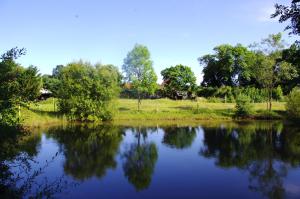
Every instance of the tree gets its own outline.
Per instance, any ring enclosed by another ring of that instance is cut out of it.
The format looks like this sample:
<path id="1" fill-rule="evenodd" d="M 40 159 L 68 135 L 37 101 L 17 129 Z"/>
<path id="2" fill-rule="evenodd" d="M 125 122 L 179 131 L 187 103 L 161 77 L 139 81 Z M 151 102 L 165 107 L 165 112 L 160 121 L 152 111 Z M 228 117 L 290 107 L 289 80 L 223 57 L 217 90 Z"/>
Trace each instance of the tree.
<path id="1" fill-rule="evenodd" d="M 20 124 L 21 110 L 21 105 L 30 101 L 34 100 L 39 94 L 42 82 L 39 74 L 37 68 L 33 66 L 29 66 L 28 68 L 24 68 L 15 62 L 17 58 L 25 54 L 26 50 L 24 48 L 20 49 L 16 47 L 8 51 L 1 56 L 0 69 L 0 124 L 14 126 Z"/>
<path id="2" fill-rule="evenodd" d="M 98 68 L 87 62 L 79 61 L 68 64 L 65 68 L 63 68 L 60 74 L 60 85 L 58 93 L 60 98 L 59 101 L 58 106 L 61 112 L 66 114 L 72 120 L 90 121 L 105 120 L 111 120 L 114 110 L 114 106 L 113 102 L 119 93 L 119 85 L 113 73 L 107 72 L 110 70 L 106 67 L 102 67 Z"/>
<path id="3" fill-rule="evenodd" d="M 181 65 L 175 65 L 177 66 L 167 68 L 160 72 L 163 77 L 163 88 L 168 97 L 175 99 L 177 98 L 177 94 L 185 92 L 188 96 L 190 96 L 195 92 L 196 86 L 196 78 L 190 67 Z"/>
<path id="4" fill-rule="evenodd" d="M 270 16 L 273 18 L 275 18 L 279 16 L 279 22 L 282 23 L 287 21 L 290 20 L 290 25 L 289 25 L 284 29 L 289 30 L 291 30 L 290 34 L 300 35 L 300 0 L 292 0 L 290 7 L 284 5 L 276 4 L 275 7 L 275 13 Z"/>
<path id="5" fill-rule="evenodd" d="M 198 58 L 199 63 L 204 66 L 203 71 L 204 77 L 203 75 L 203 80 L 202 85 L 205 86 L 219 87 L 224 86 L 234 86 L 238 85 L 243 86 L 253 84 L 254 77 L 251 70 L 251 66 L 253 65 L 253 60 L 254 54 L 245 47 L 240 44 L 233 46 L 225 44 L 226 45 L 221 45 L 214 48 L 215 53 L 211 55 L 210 54 L 202 56 L 203 57 Z"/>
<path id="6" fill-rule="evenodd" d="M 115 66 L 110 64 L 104 65 L 100 64 L 96 64 L 95 66 L 98 71 L 102 74 L 106 74 L 106 75 L 111 77 L 115 83 L 116 82 L 119 85 L 123 84 L 122 83 L 122 76 L 120 72 L 119 71 L 118 67 Z"/>
<path id="7" fill-rule="evenodd" d="M 288 80 L 293 78 L 297 76 L 297 72 L 294 66 L 286 62 L 282 58 L 282 51 L 284 47 L 284 43 L 281 33 L 269 35 L 269 37 L 261 41 L 261 43 L 256 45 L 257 49 L 255 50 L 256 54 L 255 63 L 255 69 L 257 80 L 262 87 L 266 89 L 268 97 L 267 109 L 270 111 L 272 110 L 272 105 L 273 95 L 272 97 L 273 90 L 277 84 L 283 80 Z"/>
<path id="8" fill-rule="evenodd" d="M 136 44 L 132 50 L 128 53 L 126 58 L 124 59 L 124 63 L 122 67 L 123 71 L 125 74 L 125 81 L 126 81 L 132 84 L 133 88 L 137 91 L 138 99 L 138 110 L 140 110 L 141 100 L 141 98 L 143 94 L 153 94 L 155 91 L 157 87 L 157 76 L 152 66 L 152 62 L 150 58 L 150 53 L 146 46 Z"/>

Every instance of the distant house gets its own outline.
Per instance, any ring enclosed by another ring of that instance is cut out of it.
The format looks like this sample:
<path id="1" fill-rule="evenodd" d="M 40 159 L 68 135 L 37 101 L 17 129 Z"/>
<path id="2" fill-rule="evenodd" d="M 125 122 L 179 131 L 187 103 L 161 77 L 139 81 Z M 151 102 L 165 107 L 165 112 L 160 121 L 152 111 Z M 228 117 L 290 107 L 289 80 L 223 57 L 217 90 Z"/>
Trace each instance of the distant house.
<path id="1" fill-rule="evenodd" d="M 41 90 L 40 88 L 40 96 L 37 98 L 40 100 L 46 100 L 48 98 L 52 97 L 52 92 L 46 89 L 42 88 Z"/>

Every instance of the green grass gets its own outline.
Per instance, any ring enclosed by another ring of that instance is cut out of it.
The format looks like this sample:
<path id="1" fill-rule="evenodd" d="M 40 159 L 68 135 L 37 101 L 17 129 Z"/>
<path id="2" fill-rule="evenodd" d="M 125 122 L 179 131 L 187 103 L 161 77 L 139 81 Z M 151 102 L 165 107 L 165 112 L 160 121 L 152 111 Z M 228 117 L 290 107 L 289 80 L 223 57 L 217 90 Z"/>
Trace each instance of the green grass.
<path id="1" fill-rule="evenodd" d="M 141 110 L 137 112 L 137 100 L 129 99 L 119 99 L 118 110 L 114 120 L 216 120 L 230 120 L 233 118 L 235 109 L 235 103 L 210 103 L 203 99 L 199 98 L 197 101 L 185 100 L 178 100 L 178 101 L 167 99 L 146 100 L 142 100 Z M 255 113 L 252 118 L 262 118 L 266 117 L 267 113 L 265 110 L 266 108 L 266 103 L 257 103 L 254 105 Z M 272 115 L 276 116 L 276 118 L 281 117 L 281 113 L 285 111 L 285 104 L 281 102 L 274 102 Z"/>
<path id="2" fill-rule="evenodd" d="M 137 122 L 142 123 L 146 121 L 148 123 L 152 121 L 154 122 L 169 123 L 181 121 L 183 122 L 188 121 L 192 121 L 196 122 L 202 120 L 233 120 L 235 108 L 235 103 L 210 103 L 206 100 L 199 97 L 197 101 L 185 100 L 179 100 L 177 101 L 168 99 L 142 100 L 141 110 L 137 111 L 137 100 L 131 99 L 119 99 L 117 105 L 117 111 L 114 118 L 114 123 L 119 123 L 124 124 Z M 56 100 L 52 98 L 37 103 L 33 103 L 27 108 L 22 108 L 22 116 L 25 126 L 37 126 L 61 123 L 67 122 L 66 118 L 61 116 L 57 111 L 57 107 L 55 105 Z M 266 119 L 268 115 L 266 111 L 266 103 L 258 103 L 254 104 L 255 114 L 250 118 L 255 119 Z M 282 119 L 285 112 L 285 103 L 281 102 L 273 102 L 273 111 L 271 115 L 273 119 Z"/>
<path id="3" fill-rule="evenodd" d="M 57 111 L 57 108 L 55 103 L 57 99 L 49 98 L 48 100 L 42 101 L 36 103 L 32 103 L 27 107 L 23 107 L 21 111 L 21 115 L 23 122 L 21 123 L 25 126 L 37 127 L 46 125 L 59 124 L 66 123 L 67 119 L 59 114 Z"/>

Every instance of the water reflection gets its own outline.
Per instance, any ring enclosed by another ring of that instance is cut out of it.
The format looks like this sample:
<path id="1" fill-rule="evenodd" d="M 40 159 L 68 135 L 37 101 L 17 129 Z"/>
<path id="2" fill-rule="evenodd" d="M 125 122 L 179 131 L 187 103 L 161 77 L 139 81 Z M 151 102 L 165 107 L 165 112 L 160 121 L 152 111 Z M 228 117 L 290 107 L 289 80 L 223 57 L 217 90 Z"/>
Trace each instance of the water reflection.
<path id="1" fill-rule="evenodd" d="M 59 144 L 62 151 L 65 157 L 64 169 L 65 173 L 72 176 L 77 179 L 82 180 L 95 176 L 99 178 L 105 176 L 107 169 L 112 169 L 116 168 L 117 164 L 115 157 L 118 151 L 120 143 L 122 140 L 122 132 L 120 127 L 112 126 L 91 126 L 93 127 L 75 125 L 62 128 L 53 128 L 48 131 L 48 135 L 56 139 Z"/>
<path id="2" fill-rule="evenodd" d="M 176 198 L 181 189 L 172 190 L 168 189 L 173 183 L 181 186 L 182 190 L 190 191 L 191 196 L 195 196 L 212 189 L 210 183 L 223 182 L 236 176 L 240 177 L 245 189 L 241 191 L 241 196 L 251 193 L 268 198 L 283 198 L 291 196 L 289 190 L 300 185 L 300 180 L 293 183 L 286 184 L 290 178 L 289 173 L 300 170 L 300 127 L 278 123 L 227 123 L 223 125 L 206 125 L 194 127 L 160 127 L 152 128 L 134 127 L 130 128 L 126 127 L 104 125 L 100 126 L 73 125 L 42 130 L 38 133 L 28 133 L 11 129 L 0 128 L 0 198 L 24 198 L 32 196 L 49 197 L 54 195 L 62 198 L 66 197 L 56 194 L 65 191 L 78 193 L 69 185 L 63 185 L 61 176 L 57 173 L 58 169 L 69 178 L 81 183 L 90 183 L 88 187 L 80 191 L 93 192 L 105 196 L 113 198 L 113 194 L 101 188 L 98 183 L 102 182 L 109 183 L 108 178 L 112 178 L 114 191 L 123 191 L 124 197 L 131 196 L 139 197 L 138 193 L 147 194 L 154 196 L 165 191 Z M 55 149 L 60 158 L 53 168 L 49 169 L 50 161 L 45 165 L 42 160 L 41 151 L 47 152 Z M 224 187 L 218 187 L 220 193 L 235 192 L 229 184 L 223 184 Z M 55 176 L 54 180 L 48 183 L 38 180 L 43 174 L 45 178 Z M 205 176 L 213 176 L 213 179 L 207 179 L 203 184 L 198 180 Z M 164 180 L 170 178 L 174 181 L 169 184 L 163 184 Z M 182 158 L 189 160 L 186 165 Z M 231 175 L 219 175 L 215 173 L 229 174 Z M 92 181 L 93 177 L 96 177 L 96 181 Z M 109 185 L 102 188 L 109 189 Z M 136 189 L 127 189 L 132 186 Z M 238 169 L 238 174 L 233 171 Z M 196 189 L 192 187 L 204 187 Z M 77 197 L 76 194 L 69 197 Z M 42 188 L 38 187 L 42 183 Z M 108 172 L 111 168 L 112 172 Z"/>
<path id="3" fill-rule="evenodd" d="M 285 195 L 285 190 L 283 184 L 284 179 L 287 175 L 289 167 L 298 167 L 300 158 L 300 132 L 298 128 L 284 128 L 283 130 L 281 125 L 267 124 L 266 126 L 257 128 L 254 126 L 241 126 L 237 129 L 215 128 L 204 128 L 204 145 L 200 150 L 200 154 L 208 158 L 215 158 L 217 166 L 226 168 L 235 167 L 248 172 L 249 178 L 249 190 L 260 192 L 264 196 L 268 198 L 283 198 Z"/>
<path id="4" fill-rule="evenodd" d="M 154 171 L 155 165 L 158 158 L 158 154 L 156 144 L 153 142 L 148 142 L 147 137 L 147 133 L 148 135 L 147 129 L 138 127 L 140 128 L 132 129 L 133 134 L 135 135 L 135 139 L 134 143 L 130 144 L 129 148 L 125 149 L 125 151 L 122 156 L 123 160 L 124 160 L 123 165 L 124 174 L 128 181 L 135 186 L 136 190 L 142 190 L 148 188 L 151 182 L 151 177 Z"/>
<path id="5" fill-rule="evenodd" d="M 173 127 L 166 127 L 168 128 L 163 128 L 164 132 L 164 134 L 163 143 L 172 148 L 182 149 L 190 147 L 194 140 L 196 136 L 196 132 L 195 128 L 191 127 L 183 127 L 179 128 Z"/>
<path id="6" fill-rule="evenodd" d="M 0 198 L 50 198 L 57 194 L 62 192 L 70 186 L 75 186 L 75 184 L 69 182 L 62 176 L 49 180 L 48 176 L 44 176 L 44 172 L 54 160 L 58 154 L 54 155 L 51 160 L 44 163 L 38 161 L 34 158 L 39 152 L 41 138 L 41 134 L 31 133 L 27 131 L 8 127 L 0 127 L 0 148 L 1 146 L 0 155 Z"/>

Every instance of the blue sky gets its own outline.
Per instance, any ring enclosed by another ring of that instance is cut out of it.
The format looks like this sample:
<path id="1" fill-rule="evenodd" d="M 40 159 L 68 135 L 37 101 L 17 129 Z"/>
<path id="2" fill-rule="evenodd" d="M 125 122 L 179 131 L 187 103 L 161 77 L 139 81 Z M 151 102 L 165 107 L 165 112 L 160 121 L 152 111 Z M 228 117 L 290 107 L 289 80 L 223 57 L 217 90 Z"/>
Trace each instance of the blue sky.
<path id="1" fill-rule="evenodd" d="M 199 65 L 197 58 L 211 52 L 216 45 L 227 43 L 234 45 L 238 43 L 248 45 L 265 37 L 269 34 L 283 31 L 285 24 L 279 24 L 276 20 L 268 18 L 274 9 L 274 3 L 290 4 L 289 0 L 203 0 L 63 0 L 0 0 L 0 17 L 1 21 L 0 38 L 0 54 L 15 46 L 27 48 L 27 54 L 17 61 L 25 66 L 34 65 L 38 67 L 41 73 L 51 74 L 53 68 L 59 64 L 66 64 L 74 60 L 83 59 L 93 63 L 98 62 L 105 64 L 113 64 L 121 68 L 124 59 L 127 53 L 137 43 L 146 45 L 150 50 L 155 70 L 159 76 L 161 70 L 172 65 L 181 64 L 191 66 L 197 77 L 199 83 L 202 69 Z M 284 33 L 285 40 L 290 43 L 294 40 Z"/>

